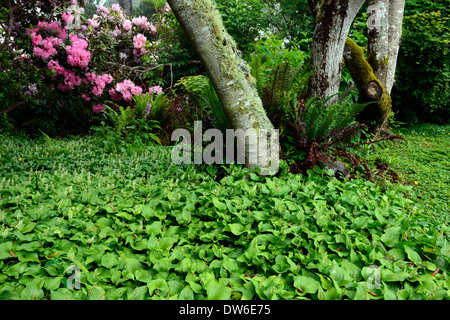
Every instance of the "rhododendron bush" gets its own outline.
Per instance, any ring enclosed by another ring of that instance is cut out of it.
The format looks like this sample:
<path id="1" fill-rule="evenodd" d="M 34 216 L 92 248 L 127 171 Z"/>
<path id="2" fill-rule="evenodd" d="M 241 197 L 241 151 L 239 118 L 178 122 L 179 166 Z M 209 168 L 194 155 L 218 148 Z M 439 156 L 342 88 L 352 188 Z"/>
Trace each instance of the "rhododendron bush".
<path id="1" fill-rule="evenodd" d="M 142 72 L 138 74 L 133 73 L 133 67 L 150 65 L 157 62 L 148 51 L 156 35 L 156 27 L 144 17 L 136 17 L 131 20 L 127 19 L 124 13 L 118 4 L 114 4 L 111 9 L 102 6 L 98 7 L 97 12 L 92 19 L 85 19 L 83 8 L 77 6 L 76 1 L 72 1 L 62 10 L 54 15 L 59 19 L 50 22 L 42 21 L 35 27 L 28 30 L 33 48 L 33 57 L 37 63 L 50 71 L 49 75 L 57 90 L 75 95 L 81 96 L 86 105 L 90 105 L 94 112 L 101 110 L 101 102 L 109 100 L 125 104 L 130 103 L 133 96 L 141 94 L 146 85 L 142 76 Z M 123 69 L 127 70 L 126 74 Z"/>

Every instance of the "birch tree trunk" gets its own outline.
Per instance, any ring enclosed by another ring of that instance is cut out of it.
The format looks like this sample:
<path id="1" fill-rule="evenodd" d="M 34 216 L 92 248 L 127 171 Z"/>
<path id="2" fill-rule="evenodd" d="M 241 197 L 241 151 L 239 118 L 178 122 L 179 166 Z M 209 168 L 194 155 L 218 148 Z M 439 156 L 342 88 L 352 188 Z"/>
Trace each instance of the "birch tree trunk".
<path id="1" fill-rule="evenodd" d="M 255 85 L 255 81 L 250 74 L 250 68 L 242 58 L 235 42 L 226 31 L 220 14 L 211 0 L 167 0 L 170 6 L 179 22 L 183 28 L 200 58 L 218 96 L 228 120 L 234 129 L 255 130 L 257 134 L 255 137 L 248 135 L 248 145 L 255 146 L 262 141 L 267 143 L 267 132 L 270 136 L 273 131 L 273 127 L 263 107 Z M 246 151 L 246 159 L 245 164 L 250 167 L 255 166 L 249 163 L 248 159 L 258 159 L 256 166 L 262 168 L 266 167 L 264 156 L 255 149 L 248 147 Z"/>
<path id="2" fill-rule="evenodd" d="M 311 66 L 314 72 L 310 79 L 308 96 L 313 96 L 321 98 L 328 98 L 338 93 L 343 65 L 342 60 L 345 43 L 352 23 L 365 0 L 309 0 L 309 3 L 316 20 L 317 25 L 313 37 L 311 47 Z M 330 103 L 337 101 L 337 97 L 330 99 Z"/>
<path id="3" fill-rule="evenodd" d="M 389 95 L 393 86 L 398 53 L 402 31 L 402 24 L 405 0 L 369 0 L 368 15 L 369 13 L 368 26 L 368 61 L 371 65 L 377 77 L 385 87 Z"/>
<path id="4" fill-rule="evenodd" d="M 389 55 L 389 38 L 388 34 L 389 24 L 389 20 L 388 16 L 389 10 L 389 0 L 369 0 L 368 13 L 368 41 L 367 46 L 368 54 L 367 60 L 372 67 L 375 75 L 380 81 L 383 86 L 386 86 L 387 74 L 388 66 L 390 58 Z"/>
<path id="5" fill-rule="evenodd" d="M 395 80 L 395 72 L 397 63 L 398 53 L 400 45 L 402 33 L 402 26 L 404 11 L 405 4 L 405 0 L 396 0 L 390 2 L 389 11 L 389 30 L 388 28 L 389 36 L 389 63 L 387 72 L 386 87 L 387 92 L 390 94 Z"/>

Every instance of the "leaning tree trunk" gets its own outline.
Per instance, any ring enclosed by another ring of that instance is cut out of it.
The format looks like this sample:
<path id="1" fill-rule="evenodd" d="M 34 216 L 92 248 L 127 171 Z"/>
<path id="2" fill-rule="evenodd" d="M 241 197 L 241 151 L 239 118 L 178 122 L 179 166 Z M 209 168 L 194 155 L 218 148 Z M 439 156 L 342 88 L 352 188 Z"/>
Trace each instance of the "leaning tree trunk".
<path id="1" fill-rule="evenodd" d="M 313 37 L 311 47 L 311 66 L 314 71 L 310 79 L 308 96 L 313 97 L 328 98 L 338 93 L 343 65 L 342 60 L 345 43 L 352 23 L 365 0 L 309 0 L 309 3 L 316 20 L 317 25 Z M 330 103 L 337 101 L 337 97 L 330 99 Z"/>
<path id="2" fill-rule="evenodd" d="M 263 108 L 262 103 L 255 86 L 255 81 L 250 74 L 250 68 L 242 58 L 234 40 L 226 31 L 220 14 L 211 0 L 168 0 L 169 5 L 186 33 L 200 58 L 218 96 L 228 120 L 234 129 L 256 130 L 257 134 L 254 141 L 248 141 L 249 145 L 255 146 L 263 140 L 267 140 L 265 133 L 271 134 L 273 127 Z M 258 157 L 257 167 L 264 167 L 265 159 L 260 159 L 262 155 L 254 148 L 246 148 L 246 159 L 245 164 L 250 167 L 255 166 L 246 161 L 251 158 Z"/>
<path id="3" fill-rule="evenodd" d="M 372 132 L 378 134 L 380 130 L 386 128 L 388 117 L 390 113 L 392 104 L 390 95 L 375 74 L 373 69 L 366 59 L 365 60 L 363 49 L 349 38 L 347 38 L 344 51 L 345 64 L 354 80 L 360 94 L 360 101 L 363 102 L 373 101 L 374 102 L 366 106 L 362 112 L 358 115 L 358 119 L 363 122 L 371 125 Z"/>

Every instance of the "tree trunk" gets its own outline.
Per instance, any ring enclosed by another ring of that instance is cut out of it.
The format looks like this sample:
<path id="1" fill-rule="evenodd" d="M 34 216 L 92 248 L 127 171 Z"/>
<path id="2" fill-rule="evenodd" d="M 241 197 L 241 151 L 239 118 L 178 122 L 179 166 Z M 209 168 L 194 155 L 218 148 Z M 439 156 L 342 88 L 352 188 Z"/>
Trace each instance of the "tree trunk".
<path id="1" fill-rule="evenodd" d="M 132 0 L 118 0 L 118 2 L 121 7 L 124 11 L 126 16 L 130 17 L 132 14 L 133 7 L 132 4 Z"/>
<path id="2" fill-rule="evenodd" d="M 374 101 L 374 102 L 366 106 L 362 112 L 358 115 L 358 119 L 363 122 L 370 125 L 373 132 L 378 134 L 381 129 L 386 129 L 388 117 L 390 113 L 392 104 L 390 96 L 381 82 L 376 76 L 373 69 L 364 57 L 363 49 L 361 48 L 349 38 L 347 38 L 344 51 L 344 57 L 346 66 L 349 70 L 352 77 L 360 93 L 360 102 Z"/>
<path id="3" fill-rule="evenodd" d="M 234 40 L 226 31 L 219 13 L 211 0 L 167 0 L 170 6 L 187 35 L 200 58 L 218 96 L 228 120 L 234 129 L 256 130 L 257 134 L 254 138 L 249 136 L 249 145 L 255 145 L 268 138 L 263 134 L 273 132 L 273 127 L 264 110 L 253 79 L 250 74 L 250 68 L 242 58 Z M 263 155 L 254 148 L 246 148 L 246 159 L 245 164 L 249 167 L 255 166 L 248 162 L 248 159 L 258 157 L 257 167 L 264 168 L 266 159 L 262 159 Z"/>
<path id="4" fill-rule="evenodd" d="M 338 93 L 340 83 L 343 64 L 342 59 L 345 43 L 352 23 L 365 0 L 309 0 L 310 6 L 316 19 L 316 29 L 312 39 L 311 50 L 311 66 L 314 72 L 310 79 L 308 96 L 313 97 L 328 98 Z M 329 101 L 332 103 L 338 101 L 336 96 Z"/>
<path id="5" fill-rule="evenodd" d="M 380 81 L 383 86 L 386 86 L 387 74 L 389 60 L 389 43 L 388 30 L 389 26 L 388 22 L 389 4 L 389 0 L 369 0 L 368 15 L 368 36 L 367 51 L 368 49 L 367 60 L 372 67 L 375 75 Z"/>
<path id="6" fill-rule="evenodd" d="M 391 93 L 395 78 L 395 73 L 397 61 L 398 53 L 400 45 L 402 33 L 402 26 L 405 3 L 405 0 L 396 0 L 390 2 L 389 11 L 389 27 L 388 31 L 389 43 L 389 63 L 387 72 L 386 89 L 389 94 Z"/>

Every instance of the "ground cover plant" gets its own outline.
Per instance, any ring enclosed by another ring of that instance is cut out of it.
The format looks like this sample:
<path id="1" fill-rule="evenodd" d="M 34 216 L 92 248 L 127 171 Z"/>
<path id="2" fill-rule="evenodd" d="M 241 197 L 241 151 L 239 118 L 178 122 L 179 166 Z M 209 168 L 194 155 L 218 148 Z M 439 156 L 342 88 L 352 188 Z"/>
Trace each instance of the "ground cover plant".
<path id="1" fill-rule="evenodd" d="M 329 172 L 316 169 L 307 175 L 289 174 L 286 163 L 278 177 L 265 177 L 235 166 L 177 166 L 171 163 L 170 148 L 141 145 L 139 152 L 105 151 L 102 136 L 72 137 L 68 139 L 52 139 L 44 136 L 34 141 L 17 134 L 0 133 L 0 294 L 1 299 L 450 299 L 448 213 L 444 206 L 439 220 L 417 203 L 419 192 L 412 187 L 388 182 L 378 183 L 356 178 L 349 181 L 339 181 Z M 74 268 L 78 268 L 79 287 L 69 287 Z M 440 139 L 449 142 L 438 130 Z M 440 191 L 441 196 L 449 190 L 445 188 Z"/>

